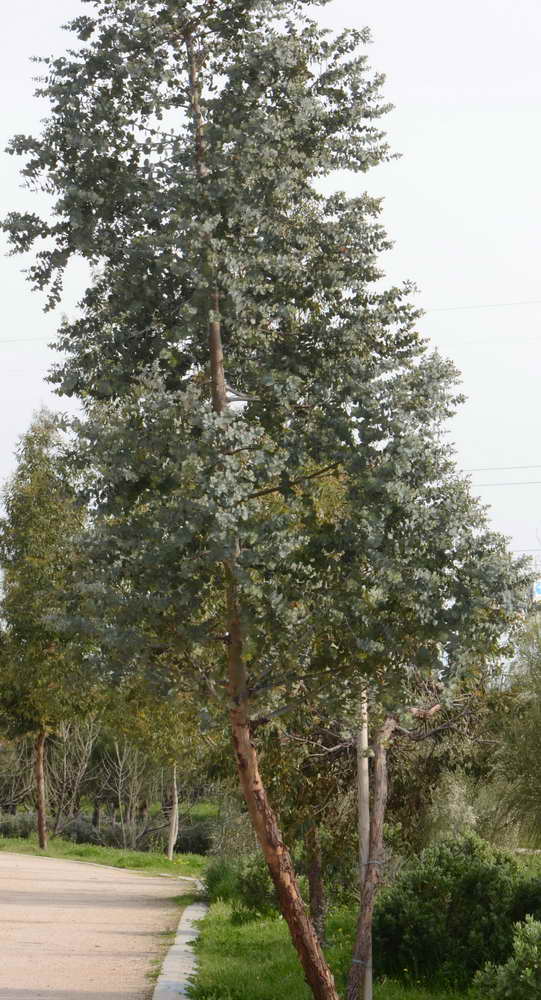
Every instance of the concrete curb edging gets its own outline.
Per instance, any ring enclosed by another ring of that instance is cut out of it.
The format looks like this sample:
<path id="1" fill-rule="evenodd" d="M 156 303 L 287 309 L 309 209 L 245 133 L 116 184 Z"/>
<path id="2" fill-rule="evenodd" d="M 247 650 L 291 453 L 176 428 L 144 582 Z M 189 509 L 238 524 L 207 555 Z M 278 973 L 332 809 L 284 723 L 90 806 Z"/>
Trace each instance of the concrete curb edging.
<path id="1" fill-rule="evenodd" d="M 172 998 L 189 998 L 188 989 L 197 965 L 196 957 L 190 944 L 197 938 L 199 932 L 196 923 L 204 917 L 208 911 L 208 906 L 201 902 L 195 902 L 186 908 L 181 917 L 174 942 L 167 954 L 153 994 L 153 1000 L 172 1000 Z"/>

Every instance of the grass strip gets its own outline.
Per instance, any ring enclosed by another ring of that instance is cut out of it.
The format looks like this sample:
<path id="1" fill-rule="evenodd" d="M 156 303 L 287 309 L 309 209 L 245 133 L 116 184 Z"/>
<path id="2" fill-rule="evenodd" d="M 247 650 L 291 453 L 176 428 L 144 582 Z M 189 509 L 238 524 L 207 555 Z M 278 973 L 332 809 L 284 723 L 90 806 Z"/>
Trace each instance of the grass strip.
<path id="1" fill-rule="evenodd" d="M 206 918 L 201 922 L 200 935 L 195 945 L 198 958 L 198 971 L 189 995 L 195 1000 L 275 1000 L 279 997 L 285 997 L 289 1000 L 310 1000 L 311 995 L 305 983 L 284 922 L 281 918 L 261 918 L 242 923 L 231 922 L 231 905 L 221 902 L 213 903 Z M 327 955 L 335 976 L 339 991 L 344 996 L 351 949 L 351 917 L 338 913 L 329 920 L 329 945 Z M 373 1000 L 459 1000 L 459 994 L 448 992 L 438 993 L 418 987 L 388 981 L 376 984 Z"/>
<path id="2" fill-rule="evenodd" d="M 77 844 L 59 837 L 52 838 L 46 851 L 40 850 L 34 835 L 29 838 L 0 838 L 0 850 L 13 853 L 43 856 L 58 859 L 84 861 L 124 869 L 136 869 L 148 874 L 164 874 L 179 876 L 201 877 L 204 872 L 207 860 L 204 856 L 195 854 L 177 854 L 172 862 L 158 852 L 142 852 L 85 844 Z"/>

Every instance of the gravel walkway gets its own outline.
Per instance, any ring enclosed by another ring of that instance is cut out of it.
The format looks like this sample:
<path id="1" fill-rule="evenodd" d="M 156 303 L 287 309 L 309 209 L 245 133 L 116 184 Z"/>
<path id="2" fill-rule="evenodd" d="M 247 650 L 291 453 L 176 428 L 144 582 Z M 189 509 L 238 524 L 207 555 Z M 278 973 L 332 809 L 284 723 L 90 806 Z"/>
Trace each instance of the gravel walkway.
<path id="1" fill-rule="evenodd" d="M 0 1000 L 148 1000 L 152 995 L 152 985 L 147 976 L 153 970 L 153 959 L 163 958 L 165 941 L 159 934 L 177 927 L 179 911 L 172 899 L 182 893 L 182 884 L 171 879 L 144 876 L 125 871 L 59 860 L 0 852 Z"/>

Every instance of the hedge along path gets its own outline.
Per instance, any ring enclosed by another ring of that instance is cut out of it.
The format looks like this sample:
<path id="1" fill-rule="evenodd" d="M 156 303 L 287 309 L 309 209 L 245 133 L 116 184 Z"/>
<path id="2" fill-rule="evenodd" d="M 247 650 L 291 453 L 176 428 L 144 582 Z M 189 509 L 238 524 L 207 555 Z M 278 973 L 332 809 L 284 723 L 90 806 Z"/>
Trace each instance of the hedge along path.
<path id="1" fill-rule="evenodd" d="M 126 870 L 35 856 L 0 853 L 0 919 L 2 939 L 2 962 L 0 966 L 0 1000 L 119 1000 L 148 1000 L 152 961 L 160 958 L 162 933 L 178 924 L 178 894 L 193 888 L 193 881 L 181 888 L 175 879 L 144 875 Z"/>

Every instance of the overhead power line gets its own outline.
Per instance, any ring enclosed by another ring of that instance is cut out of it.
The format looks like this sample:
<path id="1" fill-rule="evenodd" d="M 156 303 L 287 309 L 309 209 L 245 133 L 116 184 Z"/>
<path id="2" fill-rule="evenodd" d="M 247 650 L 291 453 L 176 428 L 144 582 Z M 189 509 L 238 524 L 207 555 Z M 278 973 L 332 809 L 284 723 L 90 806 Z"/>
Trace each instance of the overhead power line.
<path id="1" fill-rule="evenodd" d="M 472 487 L 477 488 L 484 487 L 517 486 L 522 486 L 541 485 L 541 480 L 537 481 L 510 481 L 491 483 L 471 483 Z"/>
<path id="2" fill-rule="evenodd" d="M 22 343 L 42 341 L 51 339 L 50 335 L 45 336 L 36 337 L 28 338 L 21 338 L 1 339 L 0 343 L 5 344 L 18 344 Z"/>
<path id="3" fill-rule="evenodd" d="M 463 470 L 465 473 L 471 473 L 501 471 L 522 470 L 541 469 L 541 465 L 522 465 L 524 466 L 516 465 L 518 466 L 496 467 L 489 467 L 471 468 Z"/>
<path id="4" fill-rule="evenodd" d="M 506 302 L 475 304 L 441 307 L 433 307 L 422 310 L 426 313 L 449 311 L 459 311 L 483 309 L 491 309 L 517 307 L 532 305 L 541 305 L 541 299 L 539 300 L 523 300 Z M 49 335 L 29 338 L 20 338 L 0 339 L 0 344 L 21 343 L 42 341 L 50 339 Z"/>
<path id="5" fill-rule="evenodd" d="M 491 303 L 464 305 L 428 308 L 423 311 L 427 313 L 447 311 L 459 311 L 483 309 L 490 309 L 516 307 L 531 305 L 541 305 L 541 300 L 523 300 L 519 301 Z"/>

